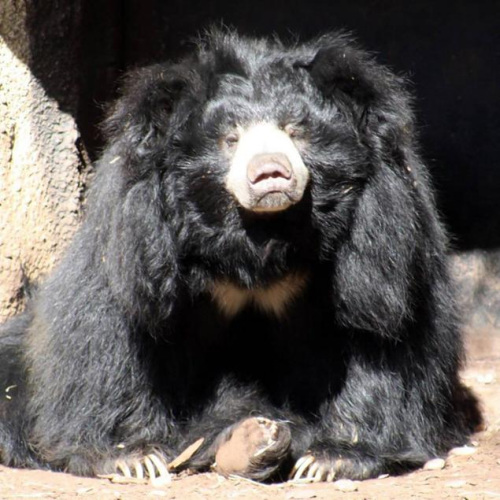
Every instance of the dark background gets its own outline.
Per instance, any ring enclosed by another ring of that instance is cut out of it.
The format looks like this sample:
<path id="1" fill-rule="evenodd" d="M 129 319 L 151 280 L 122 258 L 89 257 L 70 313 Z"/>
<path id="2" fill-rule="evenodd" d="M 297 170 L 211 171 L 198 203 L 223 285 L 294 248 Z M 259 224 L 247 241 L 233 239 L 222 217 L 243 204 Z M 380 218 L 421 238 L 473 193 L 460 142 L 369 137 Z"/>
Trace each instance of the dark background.
<path id="1" fill-rule="evenodd" d="M 454 247 L 459 250 L 500 248 L 500 33 L 500 0 L 473 1 L 427 0 L 408 2 L 401 0 L 340 0 L 318 1 L 304 0 L 198 1 L 168 0 L 81 2 L 81 32 L 74 37 L 78 40 L 78 53 L 72 64 L 78 65 L 79 102 L 75 114 L 86 148 L 94 159 L 102 144 L 97 125 L 103 116 L 103 104 L 115 97 L 121 75 L 129 68 L 178 56 L 190 48 L 189 40 L 210 23 L 224 23 L 246 34 L 267 35 L 276 33 L 285 38 L 296 35 L 304 39 L 328 30 L 345 29 L 352 32 L 363 46 L 378 54 L 378 59 L 400 73 L 408 75 L 412 83 L 422 140 L 422 152 L 431 169 L 438 192 L 439 207 L 454 236 Z M 55 38 L 49 26 L 39 26 L 40 6 L 33 7 L 32 48 L 38 55 L 32 68 L 42 78 L 50 72 L 44 65 L 44 50 L 55 50 L 43 41 Z M 58 99 L 63 110 L 69 93 L 52 78 L 46 85 L 49 92 Z"/>

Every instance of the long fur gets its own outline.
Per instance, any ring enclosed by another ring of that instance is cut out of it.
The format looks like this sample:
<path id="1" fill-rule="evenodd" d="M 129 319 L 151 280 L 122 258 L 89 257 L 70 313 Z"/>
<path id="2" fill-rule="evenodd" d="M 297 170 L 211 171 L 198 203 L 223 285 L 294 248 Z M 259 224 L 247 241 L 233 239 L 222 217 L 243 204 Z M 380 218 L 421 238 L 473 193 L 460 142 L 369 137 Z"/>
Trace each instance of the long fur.
<path id="1" fill-rule="evenodd" d="M 159 64 L 130 74 L 105 126 L 109 144 L 98 165 L 85 220 L 62 262 L 38 291 L 25 316 L 4 325 L 0 339 L 0 384 L 22 388 L 0 404 L 0 456 L 5 465 L 43 466 L 89 476 L 103 471 L 118 457 L 156 448 L 170 458 L 201 436 L 206 443 L 186 466 L 207 471 L 214 459 L 214 442 L 227 428 L 249 415 L 288 420 L 293 434 L 290 455 L 280 469 L 286 476 L 293 462 L 308 451 L 333 462 L 340 457 L 349 458 L 339 475 L 358 479 L 412 468 L 465 442 L 480 418 L 474 397 L 461 386 L 458 375 L 463 351 L 447 266 L 447 237 L 437 216 L 427 171 L 418 154 L 413 116 L 405 84 L 342 34 L 331 34 L 303 44 L 287 46 L 277 41 L 247 39 L 230 32 L 208 34 L 191 55 L 175 63 Z M 302 153 L 311 182 L 301 202 L 283 212 L 263 217 L 243 211 L 223 185 L 229 162 L 220 150 L 220 138 L 230 124 L 262 121 L 297 124 L 304 132 Z M 306 276 L 305 290 L 290 303 L 282 319 L 250 307 L 229 321 L 218 309 L 209 290 L 219 280 L 245 289 L 266 288 L 293 272 Z"/>

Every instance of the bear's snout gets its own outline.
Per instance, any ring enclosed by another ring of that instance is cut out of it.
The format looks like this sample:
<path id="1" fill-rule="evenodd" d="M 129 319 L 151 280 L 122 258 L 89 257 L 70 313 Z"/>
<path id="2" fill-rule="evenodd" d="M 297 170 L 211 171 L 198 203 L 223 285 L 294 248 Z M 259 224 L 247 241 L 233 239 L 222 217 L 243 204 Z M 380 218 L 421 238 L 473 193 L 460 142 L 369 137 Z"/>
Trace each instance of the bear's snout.
<path id="1" fill-rule="evenodd" d="M 268 154 L 267 153 L 254 155 L 248 164 L 247 173 L 248 186 L 250 197 L 254 201 L 254 205 L 261 210 L 270 209 L 289 205 L 291 200 L 293 200 L 293 193 L 297 183 L 294 175 L 292 166 L 287 156 L 282 153 Z"/>
<path id="2" fill-rule="evenodd" d="M 286 185 L 292 178 L 292 167 L 286 155 L 280 153 L 276 154 L 260 154 L 253 157 L 248 166 L 247 177 L 251 184 L 255 186 L 264 182 L 274 179 L 285 184 Z"/>
<path id="3" fill-rule="evenodd" d="M 284 210 L 301 200 L 309 177 L 309 173 L 303 162 L 300 154 L 294 143 L 288 135 L 274 124 L 268 123 L 259 123 L 243 131 L 226 179 L 226 186 L 242 207 L 257 212 L 272 212 Z"/>

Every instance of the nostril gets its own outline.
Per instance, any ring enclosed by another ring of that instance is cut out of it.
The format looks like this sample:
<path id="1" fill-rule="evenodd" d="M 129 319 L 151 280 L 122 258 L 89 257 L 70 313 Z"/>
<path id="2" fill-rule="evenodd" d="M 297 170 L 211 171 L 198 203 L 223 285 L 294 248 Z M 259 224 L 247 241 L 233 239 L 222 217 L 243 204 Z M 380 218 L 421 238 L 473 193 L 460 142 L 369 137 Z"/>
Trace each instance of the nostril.
<path id="1" fill-rule="evenodd" d="M 256 155 L 249 163 L 247 171 L 247 176 L 250 183 L 255 184 L 270 179 L 277 179 L 290 180 L 292 177 L 292 170 L 291 165 L 286 155 L 279 153 L 274 154 L 266 154 Z"/>

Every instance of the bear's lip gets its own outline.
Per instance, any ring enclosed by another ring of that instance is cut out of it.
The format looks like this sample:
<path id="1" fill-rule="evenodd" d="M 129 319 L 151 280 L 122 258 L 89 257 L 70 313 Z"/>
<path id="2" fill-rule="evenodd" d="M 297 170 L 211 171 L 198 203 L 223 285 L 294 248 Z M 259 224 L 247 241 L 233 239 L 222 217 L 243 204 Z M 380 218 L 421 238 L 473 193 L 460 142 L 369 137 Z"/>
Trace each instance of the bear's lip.
<path id="1" fill-rule="evenodd" d="M 286 193 L 294 189 L 296 185 L 293 178 L 275 177 L 269 177 L 250 185 L 249 189 L 258 196 L 261 192 L 265 197 L 268 193 L 277 192 L 282 192 Z"/>
<path id="2" fill-rule="evenodd" d="M 297 180 L 290 171 L 288 177 L 282 176 L 272 177 L 268 177 L 254 184 L 249 183 L 248 187 L 251 200 L 252 210 L 261 211 L 279 211 L 284 210 L 302 199 L 303 192 L 297 192 Z"/>
<path id="3" fill-rule="evenodd" d="M 294 196 L 293 192 L 282 190 L 271 190 L 257 196 L 253 197 L 250 210 L 258 212 L 273 212 L 286 210 L 291 206 L 300 201 L 301 197 Z"/>

